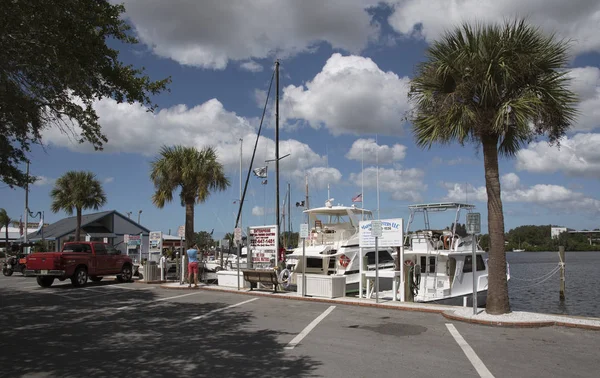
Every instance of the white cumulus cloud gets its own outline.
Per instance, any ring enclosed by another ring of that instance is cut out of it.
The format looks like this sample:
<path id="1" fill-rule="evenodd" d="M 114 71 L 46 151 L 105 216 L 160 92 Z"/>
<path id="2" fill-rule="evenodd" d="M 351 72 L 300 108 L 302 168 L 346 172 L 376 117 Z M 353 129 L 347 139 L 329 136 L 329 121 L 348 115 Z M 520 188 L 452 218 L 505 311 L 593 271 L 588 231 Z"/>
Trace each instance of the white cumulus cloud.
<path id="1" fill-rule="evenodd" d="M 409 86 L 409 78 L 399 76 L 392 72 L 384 72 L 369 58 L 358 56 L 344 56 L 336 52 L 327 61 L 324 67 L 312 80 L 301 86 L 289 85 L 283 89 L 282 115 L 289 121 L 296 119 L 304 120 L 315 130 L 325 126 L 333 135 L 369 133 L 374 134 L 401 135 L 404 115 L 409 108 L 407 95 Z"/>
<path id="2" fill-rule="evenodd" d="M 590 131 L 600 127 L 600 69 L 596 67 L 589 67 L 572 68 L 568 75 L 572 78 L 571 83 L 571 87 L 578 96 L 580 101 L 578 105 L 579 114 L 572 129 L 574 131 Z"/>
<path id="3" fill-rule="evenodd" d="M 265 211 L 264 207 L 258 206 L 254 206 L 252 209 L 252 215 L 257 216 L 263 216 L 265 215 Z"/>
<path id="4" fill-rule="evenodd" d="M 384 145 L 380 145 L 373 139 L 362 139 L 362 138 L 355 141 L 346 155 L 346 158 L 351 160 L 362 161 L 369 164 L 378 162 L 381 164 L 387 164 L 399 161 L 405 159 L 407 146 L 396 144 L 392 146 Z"/>
<path id="5" fill-rule="evenodd" d="M 520 179 L 514 172 L 501 176 L 502 200 L 508 203 L 530 203 L 554 210 L 559 210 L 564 212 L 581 211 L 591 213 L 600 213 L 600 200 L 587 196 L 584 194 L 559 185 L 543 184 L 537 184 L 529 187 L 521 184 Z M 466 197 L 470 201 L 487 202 L 486 186 L 475 187 L 470 184 L 458 183 L 443 183 L 443 186 L 447 189 L 447 193 L 443 200 L 448 201 L 465 201 Z"/>
<path id="6" fill-rule="evenodd" d="M 527 148 L 519 151 L 516 157 L 516 169 L 532 172 L 541 173 L 551 173 L 560 171 L 571 176 L 596 177 L 600 176 L 600 134 L 596 133 L 579 133 L 570 138 L 566 137 L 562 139 L 560 149 L 556 146 L 551 146 L 546 142 L 538 142 L 530 143 Z"/>
<path id="7" fill-rule="evenodd" d="M 36 179 L 33 185 L 37 186 L 54 185 L 56 181 L 56 178 L 52 178 L 41 175 L 42 176 L 36 176 Z"/>
<path id="8" fill-rule="evenodd" d="M 263 66 L 256 62 L 252 60 L 248 61 L 247 61 L 240 64 L 240 68 L 247 71 L 254 72 L 260 72 L 263 70 Z"/>
<path id="9" fill-rule="evenodd" d="M 210 145 L 216 148 L 220 160 L 229 171 L 239 169 L 239 139 L 243 138 L 243 161 L 245 170 L 250 160 L 256 139 L 256 128 L 249 120 L 225 109 L 220 101 L 212 99 L 193 107 L 178 105 L 162 109 L 153 114 L 141 105 L 117 104 L 113 99 L 104 99 L 94 103 L 94 108 L 99 116 L 103 132 L 109 140 L 102 153 L 116 153 L 121 152 L 136 153 L 148 156 L 155 156 L 162 145 L 172 146 L 178 144 L 200 148 Z M 290 157 L 281 160 L 280 167 L 283 176 L 290 175 L 296 170 L 303 170 L 324 164 L 326 159 L 313 151 L 307 144 L 292 139 L 280 140 L 280 156 L 290 153 Z M 43 135 L 43 139 L 51 145 L 63 147 L 80 152 L 95 153 L 89 144 L 79 144 L 55 128 L 48 128 Z M 255 162 L 262 162 L 275 156 L 275 144 L 274 140 L 261 136 L 257 148 Z M 81 131 L 76 126 L 76 132 Z"/>
<path id="10" fill-rule="evenodd" d="M 369 40 L 378 36 L 379 30 L 367 10 L 378 2 L 371 0 L 336 0 L 322 1 L 270 0 L 254 1 L 238 0 L 216 1 L 200 1 L 124 0 L 127 14 L 140 40 L 159 56 L 170 58 L 182 64 L 207 68 L 224 69 L 230 61 L 265 58 L 274 56 L 285 57 L 312 50 L 319 42 L 326 42 L 334 48 L 357 53 L 366 46 Z"/>
<path id="11" fill-rule="evenodd" d="M 429 41 L 435 40 L 447 30 L 465 21 L 495 21 L 500 22 L 516 16 L 529 17 L 529 21 L 549 32 L 556 32 L 559 37 L 571 39 L 573 43 L 573 49 L 575 53 L 600 51 L 600 3 L 596 0 L 530 0 L 526 1 L 518 0 L 403 0 L 390 2 L 395 3 L 394 11 L 388 20 L 391 26 L 399 33 L 412 36 L 422 37 Z"/>
<path id="12" fill-rule="evenodd" d="M 425 175 L 424 171 L 414 168 L 409 169 L 385 168 L 379 168 L 379 192 L 390 193 L 392 200 L 401 200 L 418 201 L 422 200 L 422 194 L 426 191 L 427 186 L 423 181 Z M 360 172 L 356 173 L 351 173 L 349 178 L 351 182 L 360 187 L 364 184 L 365 189 L 373 190 L 377 188 L 377 167 L 369 167 L 364 169 L 364 181 Z"/>

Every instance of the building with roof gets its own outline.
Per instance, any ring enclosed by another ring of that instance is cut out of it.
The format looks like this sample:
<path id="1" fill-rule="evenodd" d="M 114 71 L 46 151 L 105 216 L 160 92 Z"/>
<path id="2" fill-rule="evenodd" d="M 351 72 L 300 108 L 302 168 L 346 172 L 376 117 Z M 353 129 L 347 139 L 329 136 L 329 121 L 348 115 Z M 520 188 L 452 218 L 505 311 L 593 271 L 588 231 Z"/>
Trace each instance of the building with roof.
<path id="1" fill-rule="evenodd" d="M 139 256 L 143 257 L 148 255 L 149 230 L 126 216 L 114 210 L 82 215 L 81 226 L 81 239 L 91 241 L 102 241 L 113 245 L 123 253 L 132 255 L 132 258 Z M 48 250 L 61 250 L 63 243 L 74 240 L 77 221 L 75 215 L 58 221 L 43 227 L 39 231 L 28 234 L 28 241 L 35 242 L 43 240 L 48 243 Z M 125 235 L 140 235 L 141 245 L 131 248 L 131 244 L 125 243 Z"/>

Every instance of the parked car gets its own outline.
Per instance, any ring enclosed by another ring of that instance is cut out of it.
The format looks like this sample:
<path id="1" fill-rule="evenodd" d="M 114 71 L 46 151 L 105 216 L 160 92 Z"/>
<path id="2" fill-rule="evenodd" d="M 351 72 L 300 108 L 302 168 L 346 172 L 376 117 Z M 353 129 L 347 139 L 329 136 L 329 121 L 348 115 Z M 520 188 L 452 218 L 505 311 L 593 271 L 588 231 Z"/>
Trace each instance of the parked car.
<path id="1" fill-rule="evenodd" d="M 75 287 L 86 285 L 88 278 L 96 283 L 107 275 L 117 275 L 117 279 L 122 282 L 127 282 L 132 280 L 133 265 L 130 257 L 122 253 L 109 244 L 98 242 L 69 242 L 64 244 L 61 252 L 41 252 L 30 254 L 27 258 L 25 276 L 37 276 L 37 283 L 43 287 L 50 287 L 56 279 L 63 281 L 69 278 Z"/>

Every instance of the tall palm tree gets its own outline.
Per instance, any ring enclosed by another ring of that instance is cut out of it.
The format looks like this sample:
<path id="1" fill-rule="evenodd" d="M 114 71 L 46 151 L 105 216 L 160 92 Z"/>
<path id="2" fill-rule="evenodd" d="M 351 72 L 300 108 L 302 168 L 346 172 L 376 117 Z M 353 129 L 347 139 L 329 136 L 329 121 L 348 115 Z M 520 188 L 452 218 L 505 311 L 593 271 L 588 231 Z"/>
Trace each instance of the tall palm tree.
<path id="1" fill-rule="evenodd" d="M 105 193 L 100 182 L 92 172 L 80 171 L 68 171 L 56 181 L 55 185 L 50 194 L 52 198 L 51 210 L 55 213 L 63 209 L 68 215 L 72 215 L 74 211 L 76 212 L 77 222 L 75 234 L 75 241 L 79 241 L 81 236 L 81 224 L 82 210 L 87 209 L 92 209 L 96 210 L 105 205 L 107 201 Z"/>
<path id="2" fill-rule="evenodd" d="M 448 144 L 455 141 L 463 145 L 469 142 L 482 147 L 483 152 L 487 198 L 489 236 L 491 241 L 489 261 L 489 285 L 486 311 L 492 314 L 510 313 L 506 273 L 506 260 L 504 242 L 504 220 L 499 177 L 498 156 L 513 157 L 522 147 L 539 135 L 545 135 L 550 143 L 558 143 L 575 119 L 577 97 L 570 91 L 567 75 L 569 42 L 555 39 L 554 35 L 545 35 L 539 28 L 528 25 L 523 19 L 498 24 L 466 24 L 446 33 L 441 39 L 431 44 L 427 51 L 427 60 L 419 65 L 410 89 L 409 97 L 414 106 L 411 118 L 417 145 L 429 149 L 433 143 Z"/>
<path id="3" fill-rule="evenodd" d="M 223 166 L 218 160 L 214 147 L 206 147 L 199 151 L 194 147 L 175 146 L 171 147 L 163 146 L 160 152 L 160 156 L 151 163 L 151 179 L 156 187 L 152 199 L 154 204 L 159 208 L 163 208 L 165 204 L 173 200 L 173 192 L 179 188 L 181 205 L 185 207 L 185 237 L 187 249 L 195 243 L 194 232 L 194 207 L 196 203 L 202 203 L 206 201 L 212 192 L 217 190 L 222 191 L 228 188 L 230 183 L 224 172 Z"/>
<path id="4" fill-rule="evenodd" d="M 6 211 L 4 208 L 0 208 L 0 227 L 5 227 L 5 251 L 4 256 L 6 257 L 8 253 L 8 241 L 9 237 L 8 232 L 8 228 L 11 221 L 11 220 Z"/>

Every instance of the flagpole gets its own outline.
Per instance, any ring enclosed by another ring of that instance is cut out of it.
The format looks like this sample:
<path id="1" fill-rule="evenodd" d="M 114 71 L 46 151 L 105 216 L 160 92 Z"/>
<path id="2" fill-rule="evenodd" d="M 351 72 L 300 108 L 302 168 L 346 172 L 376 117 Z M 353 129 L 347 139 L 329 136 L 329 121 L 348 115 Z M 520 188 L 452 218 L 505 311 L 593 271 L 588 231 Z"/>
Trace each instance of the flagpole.
<path id="1" fill-rule="evenodd" d="M 363 143 L 361 154 L 361 201 L 362 215 L 361 220 L 364 220 L 364 209 L 365 205 L 364 198 L 364 145 Z"/>
<path id="2" fill-rule="evenodd" d="M 380 203 L 379 184 L 379 173 L 378 158 L 378 154 L 379 148 L 377 134 L 376 135 L 376 148 L 377 146 L 376 153 L 376 164 L 377 172 L 376 176 L 377 196 L 377 214 L 379 220 L 380 218 Z"/>

